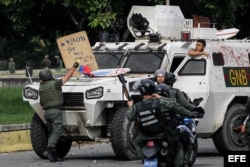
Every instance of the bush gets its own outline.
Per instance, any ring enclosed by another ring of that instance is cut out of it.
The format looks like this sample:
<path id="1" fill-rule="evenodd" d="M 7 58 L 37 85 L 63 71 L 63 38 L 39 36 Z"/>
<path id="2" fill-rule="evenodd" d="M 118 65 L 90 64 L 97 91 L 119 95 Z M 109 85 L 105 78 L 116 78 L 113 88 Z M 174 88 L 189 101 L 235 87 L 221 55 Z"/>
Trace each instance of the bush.
<path id="1" fill-rule="evenodd" d="M 7 68 L 7 61 L 0 60 L 0 70 L 6 70 Z"/>
<path id="2" fill-rule="evenodd" d="M 23 88 L 19 87 L 13 87 L 11 88 L 0 88 L 0 123 L 1 125 L 6 124 L 15 124 L 30 123 L 34 112 L 30 105 L 26 102 L 23 101 L 22 96 L 22 92 Z"/>

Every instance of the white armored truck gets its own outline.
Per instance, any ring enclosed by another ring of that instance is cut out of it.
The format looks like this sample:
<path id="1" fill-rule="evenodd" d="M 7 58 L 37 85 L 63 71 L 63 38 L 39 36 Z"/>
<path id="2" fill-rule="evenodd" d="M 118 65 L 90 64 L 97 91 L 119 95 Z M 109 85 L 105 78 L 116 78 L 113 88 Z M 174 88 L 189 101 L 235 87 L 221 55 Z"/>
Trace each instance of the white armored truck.
<path id="1" fill-rule="evenodd" d="M 210 27 L 203 27 L 200 23 L 195 27 L 192 19 L 185 19 L 179 7 L 175 6 L 166 6 L 158 5 L 156 6 L 133 6 L 127 19 L 129 29 L 131 33 L 135 38 L 135 42 L 101 42 L 97 43 L 92 47 L 99 69 L 129 68 L 131 71 L 125 74 L 126 84 L 130 95 L 135 102 L 141 99 L 136 86 L 139 80 L 143 78 L 154 78 L 154 71 L 160 68 L 174 73 L 177 79 L 174 86 L 184 91 L 193 99 L 199 97 L 204 99 L 200 104 L 205 110 L 205 115 L 199 122 L 197 129 L 197 135 L 201 138 L 212 138 L 216 147 L 221 153 L 230 150 L 236 151 L 248 149 L 245 135 L 240 133 L 236 133 L 233 129 L 242 123 L 246 115 L 245 104 L 250 93 L 250 42 L 247 40 L 232 40 L 226 39 L 237 33 L 237 29 L 231 29 L 220 31 Z M 137 155 L 133 144 L 133 140 L 135 136 L 134 123 L 127 120 L 126 113 L 127 99 L 123 92 L 122 85 L 117 76 L 105 77 L 89 77 L 82 75 L 74 77 L 63 86 L 63 92 L 64 104 L 61 106 L 63 114 L 63 133 L 57 148 L 58 153 L 62 158 L 69 152 L 72 141 L 80 142 L 85 141 L 97 141 L 103 139 L 110 139 L 114 151 L 118 158 L 125 160 L 137 159 Z M 28 102 L 34 110 L 34 116 L 31 123 L 31 141 L 34 150 L 39 157 L 45 158 L 43 154 L 47 144 L 47 131 L 44 118 L 44 112 L 41 107 L 38 93 L 39 83 L 33 83 L 25 86 L 23 92 L 23 100 Z M 198 38 L 206 40 L 207 44 L 205 51 L 210 53 L 211 59 L 202 55 L 194 58 L 187 55 L 188 50 L 195 47 L 195 42 Z"/>

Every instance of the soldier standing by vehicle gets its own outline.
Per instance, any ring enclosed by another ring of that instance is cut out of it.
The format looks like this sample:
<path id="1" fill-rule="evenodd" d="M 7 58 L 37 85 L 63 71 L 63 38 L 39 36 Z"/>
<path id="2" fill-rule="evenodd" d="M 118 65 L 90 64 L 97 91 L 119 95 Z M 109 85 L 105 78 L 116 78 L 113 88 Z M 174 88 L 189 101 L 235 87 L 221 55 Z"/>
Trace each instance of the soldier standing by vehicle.
<path id="1" fill-rule="evenodd" d="M 60 110 L 60 106 L 63 104 L 62 85 L 66 83 L 72 76 L 75 70 L 79 65 L 80 64 L 76 61 L 73 65 L 73 66 L 63 78 L 59 79 L 54 79 L 52 74 L 50 70 L 49 69 L 45 69 L 41 71 L 40 70 L 39 77 L 41 81 L 39 89 L 40 101 L 41 107 L 42 105 L 43 110 L 45 110 L 45 118 L 48 130 L 48 143 L 46 151 L 44 152 L 44 156 L 46 156 L 51 162 L 55 162 L 60 159 L 59 158 L 56 154 L 56 146 L 58 142 L 63 129 L 62 128 L 62 114 Z"/>
<path id="2" fill-rule="evenodd" d="M 143 100 L 135 105 L 133 105 L 133 101 L 128 101 L 128 105 L 129 107 L 127 115 L 127 118 L 131 121 L 135 121 L 133 120 L 139 119 L 141 131 L 143 135 L 144 134 L 144 130 L 151 131 L 157 135 L 162 136 L 167 135 L 162 127 L 158 126 L 159 125 L 159 121 L 157 119 L 152 113 L 148 115 L 148 117 L 152 117 L 153 115 L 154 120 L 149 119 L 151 120 L 146 119 L 144 120 L 150 121 L 145 123 L 139 113 L 144 111 L 136 111 L 138 110 L 136 106 L 138 104 L 145 106 L 147 110 L 151 109 L 146 107 L 148 107 L 150 103 L 152 103 L 155 98 L 151 95 L 156 92 L 155 91 L 155 85 L 153 81 L 148 79 L 143 79 L 140 84 L 139 88 L 141 95 L 143 98 Z M 191 117 L 197 117 L 197 114 L 189 111 L 182 106 L 173 99 L 163 97 L 165 98 L 159 98 L 159 105 L 160 111 L 165 116 L 167 121 L 171 121 L 170 115 L 176 113 L 183 115 L 185 115 Z M 173 143 L 176 149 L 176 153 L 174 163 L 176 167 L 182 166 L 183 164 L 183 147 L 176 134 L 176 126 L 171 125 L 173 134 L 170 136 L 174 142 Z M 140 152 L 142 151 L 140 150 L 136 150 Z M 143 154 L 141 153 L 137 153 L 141 155 Z M 176 139 L 178 140 L 173 140 Z"/>
<path id="3" fill-rule="evenodd" d="M 189 56 L 194 57 L 204 55 L 208 58 L 210 58 L 210 54 L 209 53 L 204 51 L 204 50 L 206 46 L 206 41 L 202 39 L 198 39 L 196 42 L 196 46 L 194 50 L 193 48 L 188 51 L 188 55 L 191 55 Z"/>

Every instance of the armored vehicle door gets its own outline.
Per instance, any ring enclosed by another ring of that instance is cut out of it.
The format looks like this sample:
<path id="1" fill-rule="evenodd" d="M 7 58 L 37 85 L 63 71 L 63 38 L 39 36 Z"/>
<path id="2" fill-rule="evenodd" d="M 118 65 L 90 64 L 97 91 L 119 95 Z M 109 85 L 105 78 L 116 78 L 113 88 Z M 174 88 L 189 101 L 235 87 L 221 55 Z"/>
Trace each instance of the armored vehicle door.
<path id="1" fill-rule="evenodd" d="M 209 60 L 203 57 L 196 58 L 192 58 L 188 56 L 186 56 L 178 67 L 174 72 L 176 76 L 176 81 L 173 86 L 174 87 L 179 89 L 187 93 L 187 94 L 191 99 L 192 100 L 196 98 L 202 97 L 204 99 L 202 103 L 200 105 L 204 107 L 205 104 L 208 98 L 209 92 L 209 87 L 210 71 Z"/>

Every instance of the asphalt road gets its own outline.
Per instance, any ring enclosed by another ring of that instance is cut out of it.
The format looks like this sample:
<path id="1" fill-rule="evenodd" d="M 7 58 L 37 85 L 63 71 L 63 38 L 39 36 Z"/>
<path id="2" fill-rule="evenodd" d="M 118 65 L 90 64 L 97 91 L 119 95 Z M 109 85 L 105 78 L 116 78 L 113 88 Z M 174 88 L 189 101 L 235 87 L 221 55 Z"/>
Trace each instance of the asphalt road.
<path id="1" fill-rule="evenodd" d="M 0 167 L 142 167 L 143 165 L 140 160 L 130 161 L 122 161 L 118 160 L 112 150 L 110 143 L 99 143 L 95 144 L 88 144 L 82 145 L 79 150 L 79 147 L 72 147 L 69 153 L 65 158 L 63 162 L 52 163 L 47 160 L 41 159 L 32 151 L 8 153 L 0 154 Z M 199 142 L 199 147 L 198 156 L 195 163 L 194 167 L 223 167 L 223 157 L 215 148 L 213 144 L 211 139 L 201 139 L 197 142 Z"/>

